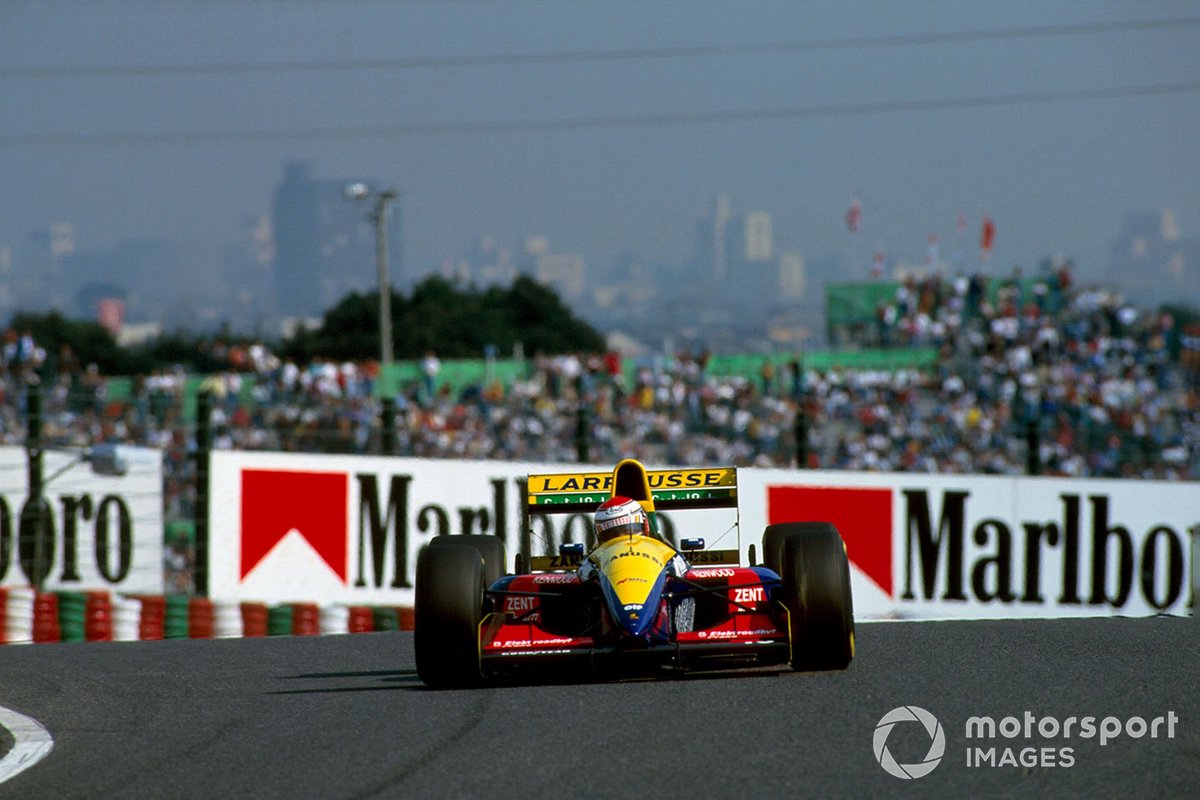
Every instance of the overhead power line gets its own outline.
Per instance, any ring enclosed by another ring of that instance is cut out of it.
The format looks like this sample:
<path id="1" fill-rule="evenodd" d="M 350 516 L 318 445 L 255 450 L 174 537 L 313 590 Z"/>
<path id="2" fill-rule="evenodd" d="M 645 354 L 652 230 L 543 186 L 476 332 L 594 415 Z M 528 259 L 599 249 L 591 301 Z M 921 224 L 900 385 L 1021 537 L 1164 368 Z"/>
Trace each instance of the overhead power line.
<path id="1" fill-rule="evenodd" d="M 1200 26 L 1200 15 L 1169 19 L 1135 20 L 1050 26 L 1011 27 L 994 29 L 735 44 L 569 51 L 551 51 L 539 53 L 364 59 L 245 62 L 197 64 L 113 65 L 29 67 L 0 68 L 0 79 L 26 79 L 205 76 L 210 75 L 269 74 L 304 72 L 346 72 L 370 70 L 407 70 L 439 68 L 556 64 L 690 58 L 829 50 L 839 50 L 970 42 L 993 40 L 1066 36 L 1169 29 Z"/>
<path id="2" fill-rule="evenodd" d="M 264 141 L 413 138 L 440 136 L 463 136 L 553 131 L 586 130 L 754 122 L 993 107 L 1078 101 L 1187 94 L 1200 91 L 1200 81 L 1136 86 L 894 101 L 861 102 L 751 110 L 719 110 L 636 115 L 612 115 L 542 120 L 493 120 L 458 122 L 344 126 L 266 130 L 233 130 L 158 132 L 121 132 L 105 134 L 45 134 L 0 136 L 0 147 L 56 147 L 86 145 L 155 145 L 232 143 Z"/>

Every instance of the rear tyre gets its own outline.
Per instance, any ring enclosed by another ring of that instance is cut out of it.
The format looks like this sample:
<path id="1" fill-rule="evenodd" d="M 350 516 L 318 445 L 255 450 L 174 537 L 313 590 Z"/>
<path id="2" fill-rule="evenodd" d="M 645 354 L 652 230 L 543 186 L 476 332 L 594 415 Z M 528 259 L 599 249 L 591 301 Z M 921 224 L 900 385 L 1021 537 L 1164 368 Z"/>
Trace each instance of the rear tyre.
<path id="1" fill-rule="evenodd" d="M 822 529 L 786 536 L 783 546 L 783 598 L 789 612 L 792 643 L 792 667 L 799 671 L 845 669 L 853 658 L 855 649 L 853 607 L 848 561 L 842 539 L 833 526 L 821 522 Z"/>
<path id="2" fill-rule="evenodd" d="M 478 550 L 470 545 L 445 544 L 435 547 L 424 547 L 418 556 L 415 595 L 414 623 L 415 653 L 418 677 L 427 685 L 436 688 L 458 688 L 474 685 L 480 681 L 478 640 L 483 600 L 483 562 Z"/>
<path id="3" fill-rule="evenodd" d="M 496 536 L 490 535 L 473 534 L 453 535 L 448 534 L 436 536 L 430 541 L 430 545 L 443 546 L 448 544 L 463 545 L 468 545 L 475 548 L 483 559 L 483 572 L 485 588 L 490 587 L 492 583 L 507 574 L 506 548 L 503 540 Z"/>

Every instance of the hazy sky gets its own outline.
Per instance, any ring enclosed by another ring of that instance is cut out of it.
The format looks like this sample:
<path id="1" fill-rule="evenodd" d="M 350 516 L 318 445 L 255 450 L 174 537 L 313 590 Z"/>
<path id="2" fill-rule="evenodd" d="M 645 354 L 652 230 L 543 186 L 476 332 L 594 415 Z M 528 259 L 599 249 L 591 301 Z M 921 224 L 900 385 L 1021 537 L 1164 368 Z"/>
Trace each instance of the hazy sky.
<path id="1" fill-rule="evenodd" d="M 0 5 L 0 246 L 56 221 L 73 222 L 81 249 L 107 249 L 123 238 L 154 236 L 222 245 L 241 236 L 246 219 L 267 213 L 286 160 L 310 160 L 318 178 L 378 177 L 401 190 L 406 221 L 405 259 L 411 271 L 427 271 L 483 233 L 514 243 L 527 233 L 545 233 L 557 251 L 581 253 L 599 270 L 627 249 L 653 261 L 678 262 L 690 255 L 695 224 L 717 191 L 730 194 L 734 211 L 770 210 L 780 244 L 812 258 L 838 252 L 864 270 L 877 243 L 895 257 L 920 263 L 931 232 L 950 250 L 960 209 L 967 217 L 972 246 L 985 212 L 997 222 L 995 265 L 1034 264 L 1043 254 L 1074 254 L 1083 277 L 1100 273 L 1124 212 L 1173 208 L 1184 237 L 1200 237 L 1200 9 L 1194 1 L 808 2 L 550 2 L 400 2 L 288 0 L 1 0 Z M 863 198 L 862 234 L 850 237 L 843 218 L 853 195 Z"/>

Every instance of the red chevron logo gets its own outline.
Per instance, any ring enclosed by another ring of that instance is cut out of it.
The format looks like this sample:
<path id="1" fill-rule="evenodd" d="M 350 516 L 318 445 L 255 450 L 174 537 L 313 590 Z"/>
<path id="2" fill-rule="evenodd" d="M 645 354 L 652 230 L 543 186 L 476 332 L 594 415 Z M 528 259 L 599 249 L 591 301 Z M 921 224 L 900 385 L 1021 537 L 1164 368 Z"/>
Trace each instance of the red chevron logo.
<path id="1" fill-rule="evenodd" d="M 834 524 L 845 542 L 849 560 L 889 595 L 893 596 L 893 564 L 892 541 L 893 493 L 891 489 L 811 486 L 768 486 L 767 491 L 767 524 L 792 521 L 822 521 Z"/>
<path id="2" fill-rule="evenodd" d="M 240 576 L 244 579 L 289 532 L 295 531 L 310 545 L 315 553 L 345 582 L 347 577 L 347 541 L 348 476 L 344 473 L 243 469 L 241 503 L 241 559 Z"/>

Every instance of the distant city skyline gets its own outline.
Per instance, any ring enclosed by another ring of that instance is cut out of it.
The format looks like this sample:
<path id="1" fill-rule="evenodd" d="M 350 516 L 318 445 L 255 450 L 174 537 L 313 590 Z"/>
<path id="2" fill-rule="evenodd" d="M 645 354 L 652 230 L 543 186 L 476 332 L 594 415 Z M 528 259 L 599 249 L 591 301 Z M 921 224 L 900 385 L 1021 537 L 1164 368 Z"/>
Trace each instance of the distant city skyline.
<path id="1" fill-rule="evenodd" d="M 1200 235 L 1200 17 L 1190 2 L 1077 2 L 808 4 L 723 2 L 437 3 L 101 0 L 0 6 L 0 304 L 32 284 L 60 281 L 49 262 L 28 258 L 32 236 L 61 237 L 68 225 L 76 250 L 100 256 L 80 263 L 100 277 L 115 271 L 174 318 L 231 288 L 222 271 L 244 277 L 226 314 L 264 308 L 278 287 L 258 248 L 286 162 L 308 162 L 321 179 L 367 176 L 397 188 L 405 274 L 410 281 L 463 258 L 485 237 L 517 247 L 529 236 L 545 236 L 567 272 L 585 265 L 592 284 L 633 256 L 649 269 L 668 270 L 693 257 L 697 225 L 722 193 L 739 213 L 768 212 L 774 250 L 813 264 L 840 264 L 840 279 L 868 279 L 877 251 L 893 262 L 923 264 L 933 236 L 947 260 L 962 239 L 972 268 L 982 218 L 995 220 L 995 247 L 986 265 L 998 275 L 1057 254 L 1075 259 L 1080 280 L 1130 283 L 1146 298 L 1200 303 L 1195 264 L 1149 264 L 1138 274 L 1113 273 L 1130 215 L 1169 215 L 1177 240 L 1186 244 Z M 849 231 L 844 217 L 854 197 L 862 201 L 858 233 Z M 369 259 L 348 282 L 372 285 Z"/>
<path id="2" fill-rule="evenodd" d="M 162 276 L 184 274 L 207 257 L 186 245 L 153 238 L 121 241 L 112 252 L 78 249 L 72 224 L 60 222 L 37 234 L 18 257 L 33 265 L 37 281 L 3 280 L 22 271 L 12 268 L 10 252 L 0 253 L 0 313 L 56 309 L 75 317 L 97 318 L 109 326 L 131 322 L 122 335 L 138 338 L 160 331 L 226 329 L 276 340 L 305 320 L 315 320 L 351 292 L 375 292 L 376 241 L 373 222 L 380 185 L 367 175 L 335 178 L 318 174 L 310 162 L 287 162 L 276 186 L 271 211 L 245 227 L 241 243 L 224 247 L 213 272 L 191 279 L 205 289 L 189 301 L 194 289 Z M 793 348 L 824 343 L 826 284 L 847 282 L 847 264 L 839 253 L 810 260 L 780 244 L 772 210 L 739 208 L 726 193 L 717 193 L 695 223 L 691 248 L 656 264 L 629 250 L 611 267 L 596 266 L 539 234 L 526 234 L 509 243 L 490 236 L 476 238 L 429 270 L 410 275 L 401 267 L 406 236 L 402 213 L 385 213 L 392 288 L 404 293 L 430 274 L 478 288 L 510 284 L 517 275 L 527 275 L 553 288 L 576 312 L 603 331 L 620 333 L 646 346 L 684 342 L 729 349 Z M 1189 288 L 1200 273 L 1200 237 L 1183 237 L 1172 211 L 1127 213 L 1109 241 L 1109 272 L 1124 277 L 1100 282 L 1134 298 L 1141 287 L 1158 285 L 1160 277 Z M 1045 276 L 1065 261 L 1051 254 L 1028 266 L 988 265 L 993 234 L 968 232 L 961 217 L 956 235 L 945 244 L 930 236 L 921 262 L 878 250 L 872 254 L 871 276 L 850 276 L 861 283 L 937 275 L 947 279 L 983 270 L 1002 280 L 1021 271 L 1025 277 Z M 861 225 L 861 205 L 852 201 L 844 217 L 851 234 Z M 1187 293 L 1167 299 L 1189 304 Z M 366 194 L 360 198 L 349 197 L 351 186 Z"/>

